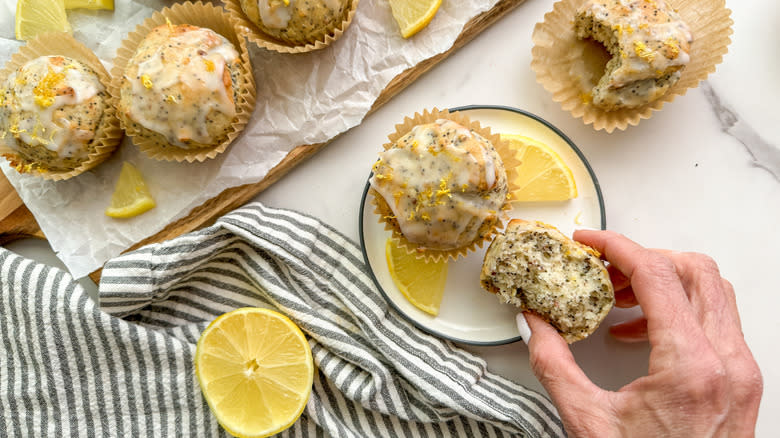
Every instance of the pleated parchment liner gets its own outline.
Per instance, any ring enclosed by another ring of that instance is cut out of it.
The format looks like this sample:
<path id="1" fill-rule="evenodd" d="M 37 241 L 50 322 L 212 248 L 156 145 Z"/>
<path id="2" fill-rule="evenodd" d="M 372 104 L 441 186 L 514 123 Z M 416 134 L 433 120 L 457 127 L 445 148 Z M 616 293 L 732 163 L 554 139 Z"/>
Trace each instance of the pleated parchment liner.
<path id="1" fill-rule="evenodd" d="M 0 145 L 0 154 L 4 155 L 8 154 L 19 159 L 9 160 L 14 168 L 23 169 L 25 173 L 48 180 L 66 180 L 93 168 L 110 157 L 121 141 L 123 135 L 115 110 L 117 96 L 112 93 L 110 88 L 111 78 L 103 65 L 94 53 L 67 33 L 46 33 L 38 36 L 23 46 L 11 58 L 0 72 L 0 84 L 4 84 L 9 75 L 28 62 L 42 56 L 63 56 L 79 61 L 94 71 L 105 88 L 108 96 L 102 120 L 99 124 L 92 141 L 95 149 L 88 155 L 86 160 L 73 170 L 56 170 L 41 168 L 17 155 L 17 152 L 7 147 Z"/>
<path id="2" fill-rule="evenodd" d="M 329 34 L 327 34 L 320 40 L 304 45 L 296 45 L 279 39 L 265 33 L 249 19 L 240 4 L 240 0 L 223 0 L 224 4 L 240 33 L 246 37 L 249 41 L 263 48 L 281 53 L 304 53 L 325 48 L 341 37 L 352 21 L 356 12 L 358 6 L 359 0 L 352 0 L 349 9 L 340 25 Z"/>
<path id="3" fill-rule="evenodd" d="M 636 126 L 641 120 L 650 118 L 653 112 L 661 109 L 665 103 L 673 101 L 676 96 L 685 94 L 689 88 L 694 88 L 710 74 L 714 72 L 728 50 L 733 22 L 723 0 L 669 0 L 669 4 L 676 9 L 681 17 L 690 27 L 694 40 L 691 46 L 690 62 L 684 69 L 678 82 L 663 96 L 655 101 L 637 108 L 611 111 L 605 111 L 589 103 L 581 96 L 591 90 L 603 74 L 604 60 L 599 61 L 593 51 L 604 51 L 599 47 L 593 47 L 594 42 L 578 40 L 574 30 L 574 18 L 578 9 L 586 0 L 562 0 L 554 4 L 553 10 L 545 15 L 544 21 L 536 25 L 533 33 L 532 68 L 536 74 L 537 81 L 552 95 L 555 102 L 559 102 L 564 110 L 569 112 L 576 118 L 581 118 L 585 124 L 592 124 L 595 130 L 606 130 L 609 134 L 616 129 L 624 130 L 630 125 Z"/>
<path id="4" fill-rule="evenodd" d="M 407 240 L 403 235 L 391 209 L 380 194 L 373 189 L 369 189 L 372 196 L 371 201 L 374 206 L 374 212 L 378 217 L 378 222 L 384 225 L 385 230 L 392 231 L 392 237 L 397 243 L 400 248 L 404 248 L 408 254 L 413 254 L 419 259 L 423 259 L 427 262 L 435 262 L 451 259 L 456 260 L 460 257 L 464 257 L 470 252 L 482 247 L 484 243 L 492 241 L 493 237 L 503 228 L 503 223 L 509 216 L 505 213 L 512 208 L 509 199 L 503 205 L 497 221 L 487 229 L 481 229 L 479 233 L 480 237 L 466 246 L 449 250 L 439 250 L 427 248 Z M 451 112 L 435 109 L 429 110 L 424 110 L 422 114 L 416 112 L 413 117 L 406 117 L 402 123 L 395 126 L 395 131 L 388 136 L 389 142 L 383 145 L 385 151 L 392 148 L 396 141 L 409 132 L 416 126 L 422 124 L 433 123 L 439 119 L 445 119 L 453 121 L 477 133 L 492 143 L 500 156 L 506 170 L 509 195 L 518 188 L 512 185 L 518 176 L 517 171 L 520 162 L 516 157 L 516 151 L 510 147 L 508 142 L 502 140 L 498 133 L 492 133 L 490 128 L 481 126 L 478 121 L 471 121 L 467 116 L 460 112 Z"/>
<path id="5" fill-rule="evenodd" d="M 238 33 L 228 15 L 222 8 L 207 4 L 186 2 L 154 12 L 152 16 L 136 27 L 123 41 L 117 52 L 112 70 L 113 80 L 111 84 L 112 92 L 118 97 L 127 64 L 146 35 L 156 27 L 167 24 L 166 18 L 172 24 L 187 24 L 210 29 L 223 36 L 231 42 L 239 53 L 242 82 L 236 101 L 236 115 L 225 140 L 214 147 L 186 149 L 141 136 L 132 123 L 128 124 L 120 110 L 118 115 L 123 128 L 136 146 L 146 155 L 157 160 L 184 162 L 201 162 L 215 157 L 226 150 L 231 143 L 245 127 L 251 116 L 255 104 L 256 92 L 254 79 L 246 43 Z"/>

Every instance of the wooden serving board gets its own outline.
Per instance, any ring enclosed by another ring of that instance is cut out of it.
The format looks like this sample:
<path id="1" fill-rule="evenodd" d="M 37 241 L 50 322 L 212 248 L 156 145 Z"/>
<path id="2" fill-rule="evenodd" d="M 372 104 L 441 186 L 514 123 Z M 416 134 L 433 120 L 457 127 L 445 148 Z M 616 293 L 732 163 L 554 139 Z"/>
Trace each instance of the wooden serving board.
<path id="1" fill-rule="evenodd" d="M 294 149 L 259 182 L 230 188 L 191 211 L 188 215 L 170 224 L 159 232 L 133 245 L 127 251 L 133 250 L 147 244 L 163 241 L 212 224 L 216 219 L 246 203 L 279 179 L 289 171 L 324 147 L 327 143 L 299 146 Z M 377 98 L 368 114 L 375 111 L 426 72 L 470 41 L 525 0 L 500 0 L 493 8 L 471 19 L 464 27 L 462 32 L 449 50 L 426 60 L 403 72 L 394 78 Z M 17 239 L 30 237 L 45 238 L 32 214 L 19 197 L 14 188 L 8 181 L 4 174 L 0 171 L 0 246 Z M 99 282 L 100 274 L 99 270 L 89 275 L 95 282 Z"/>

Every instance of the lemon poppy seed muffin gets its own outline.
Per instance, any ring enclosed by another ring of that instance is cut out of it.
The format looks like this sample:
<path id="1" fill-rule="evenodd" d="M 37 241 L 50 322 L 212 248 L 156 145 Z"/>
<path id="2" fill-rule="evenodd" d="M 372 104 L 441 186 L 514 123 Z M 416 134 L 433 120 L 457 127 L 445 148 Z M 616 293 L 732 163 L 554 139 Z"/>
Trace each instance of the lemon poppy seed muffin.
<path id="1" fill-rule="evenodd" d="M 568 343 L 584 339 L 596 330 L 614 304 L 614 291 L 609 275 L 597 251 L 564 235 L 553 226 L 541 222 L 512 219 L 503 234 L 496 236 L 486 252 L 480 276 L 482 288 L 497 295 L 500 301 L 518 306 L 521 310 L 534 312 L 554 326 Z"/>
<path id="2" fill-rule="evenodd" d="M 244 81 L 238 52 L 227 39 L 210 29 L 185 24 L 177 25 L 167 24 L 155 28 L 144 38 L 129 61 L 121 82 L 118 115 L 131 135 L 154 141 L 161 147 L 176 147 L 184 149 L 194 149 L 212 147 L 224 142 L 237 115 L 236 100 Z"/>
<path id="3" fill-rule="evenodd" d="M 44 173 L 48 171 L 59 172 L 74 170 L 87 161 L 96 148 L 95 140 L 97 131 L 108 121 L 104 116 L 110 100 L 106 89 L 94 71 L 79 61 L 63 56 L 42 56 L 27 62 L 9 76 L 4 84 L 0 84 L 0 143 L 15 152 L 3 154 L 17 170 L 23 173 L 35 169 Z"/>
<path id="4" fill-rule="evenodd" d="M 506 172 L 501 158 L 493 144 L 480 134 L 452 120 L 439 119 L 434 122 L 417 125 L 382 152 L 374 166 L 370 183 L 379 211 L 384 212 L 385 222 L 389 224 L 419 251 L 450 251 L 483 241 L 500 223 L 500 212 L 507 201 L 508 188 Z"/>
<path id="5" fill-rule="evenodd" d="M 593 104 L 605 110 L 629 109 L 638 107 L 654 101 L 662 96 L 679 80 L 682 71 L 690 61 L 690 45 L 693 40 L 689 27 L 665 0 L 588 0 L 578 11 L 575 20 L 575 29 L 578 39 L 591 38 L 603 44 L 612 56 L 601 79 L 591 92 Z"/>
<path id="6" fill-rule="evenodd" d="M 351 0 L 240 0 L 241 7 L 251 21 L 267 34 L 291 44 L 302 45 L 321 40 L 340 26 L 350 8 Z"/>

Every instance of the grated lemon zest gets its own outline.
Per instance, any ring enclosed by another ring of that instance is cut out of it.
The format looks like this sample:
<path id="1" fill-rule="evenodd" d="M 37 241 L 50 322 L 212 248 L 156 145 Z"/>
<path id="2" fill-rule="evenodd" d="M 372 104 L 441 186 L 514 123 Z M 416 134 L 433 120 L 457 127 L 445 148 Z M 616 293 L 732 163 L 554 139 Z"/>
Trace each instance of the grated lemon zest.
<path id="1" fill-rule="evenodd" d="M 673 56 L 669 59 L 674 59 L 678 57 L 680 50 L 679 46 L 677 42 L 674 38 L 670 37 L 665 40 L 664 45 L 671 51 L 672 55 Z"/>
<path id="2" fill-rule="evenodd" d="M 42 108 L 47 108 L 53 104 L 55 100 L 55 88 L 65 77 L 64 72 L 56 73 L 49 67 L 47 73 L 33 90 L 34 98 L 35 103 Z"/>
<path id="3" fill-rule="evenodd" d="M 149 76 L 150 75 L 144 74 L 141 75 L 141 80 L 144 87 L 148 89 L 151 89 L 153 86 L 153 84 Z"/>
<path id="4" fill-rule="evenodd" d="M 649 63 L 653 61 L 655 57 L 655 53 L 650 49 L 642 41 L 636 40 L 634 42 L 634 49 L 637 55 L 638 56 L 643 59 Z"/>

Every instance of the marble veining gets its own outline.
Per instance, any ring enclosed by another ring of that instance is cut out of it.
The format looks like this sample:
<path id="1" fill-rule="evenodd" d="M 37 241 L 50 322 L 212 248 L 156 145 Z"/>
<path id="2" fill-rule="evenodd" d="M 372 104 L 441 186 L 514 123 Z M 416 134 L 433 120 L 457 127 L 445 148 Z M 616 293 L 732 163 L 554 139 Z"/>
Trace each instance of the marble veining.
<path id="1" fill-rule="evenodd" d="M 723 100 L 707 81 L 703 81 L 700 86 L 708 100 L 720 123 L 722 131 L 733 137 L 743 144 L 752 157 L 754 166 L 767 170 L 780 183 L 780 148 L 769 143 L 763 138 Z"/>

